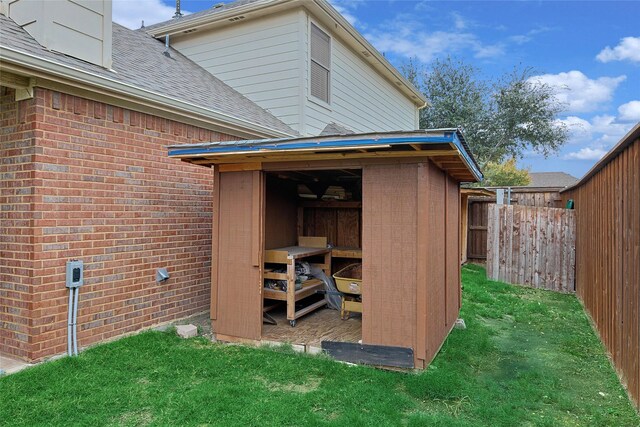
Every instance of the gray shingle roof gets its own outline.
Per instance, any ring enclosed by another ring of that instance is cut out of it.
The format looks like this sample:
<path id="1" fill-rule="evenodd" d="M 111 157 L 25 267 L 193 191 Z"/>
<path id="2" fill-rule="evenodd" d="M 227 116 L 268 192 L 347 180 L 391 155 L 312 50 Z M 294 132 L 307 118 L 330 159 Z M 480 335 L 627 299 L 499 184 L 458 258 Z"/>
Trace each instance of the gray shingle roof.
<path id="1" fill-rule="evenodd" d="M 531 183 L 525 187 L 544 188 L 561 188 L 572 185 L 578 181 L 578 179 L 564 172 L 541 172 L 535 173 L 529 173 L 531 179 Z"/>
<path id="2" fill-rule="evenodd" d="M 216 3 L 210 8 L 191 14 L 178 18 L 181 22 L 185 22 L 205 16 L 213 15 L 218 13 L 242 6 L 246 4 L 254 3 L 263 0 L 237 0 L 228 3 L 224 3 L 218 2 L 216 8 Z M 172 23 L 177 21 L 172 18 L 165 21 L 144 27 L 143 30 L 150 30 Z"/>
<path id="3" fill-rule="evenodd" d="M 115 81 L 172 98 L 229 116 L 292 135 L 299 134 L 280 120 L 245 97 L 175 50 L 170 48 L 170 58 L 164 55 L 164 44 L 143 32 L 130 30 L 118 24 L 113 24 L 113 72 L 96 65 L 62 54 L 47 50 L 10 18 L 0 15 L 0 49 L 9 48 L 52 61 L 64 66 L 73 67 Z"/>
<path id="4" fill-rule="evenodd" d="M 327 124 L 323 130 L 320 134 L 320 136 L 335 135 L 345 135 L 354 134 L 354 131 L 345 127 L 334 122 L 330 122 L 332 123 Z"/>

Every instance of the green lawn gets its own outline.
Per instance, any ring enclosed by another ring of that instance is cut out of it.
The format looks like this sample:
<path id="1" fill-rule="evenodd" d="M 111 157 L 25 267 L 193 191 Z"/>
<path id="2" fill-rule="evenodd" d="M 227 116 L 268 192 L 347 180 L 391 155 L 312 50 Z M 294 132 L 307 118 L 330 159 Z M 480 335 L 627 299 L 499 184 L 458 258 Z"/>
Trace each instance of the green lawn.
<path id="1" fill-rule="evenodd" d="M 211 344 L 201 338 L 181 340 L 171 333 L 148 332 L 87 350 L 77 358 L 64 358 L 0 379 L 0 424 L 5 425 L 247 425 L 346 425 L 510 426 L 640 426 L 640 422 L 614 373 L 575 296 L 533 290 L 487 281 L 482 267 L 463 267 L 464 301 L 461 317 L 466 320 L 467 330 L 454 330 L 429 369 L 421 373 L 398 373 L 337 363 L 325 358 L 294 354 L 288 350 Z"/>

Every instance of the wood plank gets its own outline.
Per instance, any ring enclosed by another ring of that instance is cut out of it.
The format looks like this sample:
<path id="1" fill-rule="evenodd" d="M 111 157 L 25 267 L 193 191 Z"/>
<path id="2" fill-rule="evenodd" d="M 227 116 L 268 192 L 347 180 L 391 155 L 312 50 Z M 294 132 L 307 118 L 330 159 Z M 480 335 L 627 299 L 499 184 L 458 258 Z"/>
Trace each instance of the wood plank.
<path id="1" fill-rule="evenodd" d="M 217 320 L 218 299 L 219 265 L 219 237 L 220 215 L 220 176 L 218 166 L 213 166 L 212 175 L 213 184 L 212 199 L 213 220 L 212 229 L 212 243 L 211 276 L 211 290 L 210 313 L 211 320 Z"/>
<path id="2" fill-rule="evenodd" d="M 262 162 L 252 162 L 250 163 L 228 164 L 219 165 L 218 167 L 220 172 L 230 172 L 243 171 L 247 171 L 262 170 Z"/>
<path id="3" fill-rule="evenodd" d="M 427 353 L 427 304 L 428 266 L 426 262 L 418 262 L 416 270 L 416 319 L 417 323 L 416 330 L 416 357 L 426 363 Z M 429 188 L 428 164 L 421 164 L 418 166 L 417 177 L 418 181 L 417 186 L 417 220 L 416 236 L 417 254 L 428 254 L 429 250 L 428 244 L 429 238 L 429 232 L 427 220 L 428 216 Z"/>
<path id="4" fill-rule="evenodd" d="M 259 182 L 254 175 L 261 172 L 230 172 L 220 174 L 220 194 L 218 270 L 218 308 L 215 329 L 219 334 L 255 340 L 260 340 L 262 323 L 261 266 L 256 267 L 254 255 L 256 248 L 260 249 L 261 240 L 254 238 L 253 233 L 261 234 L 259 227 L 254 227 L 254 220 L 259 220 L 261 208 L 256 192 L 253 188 Z"/>
<path id="5" fill-rule="evenodd" d="M 410 369 L 414 368 L 414 354 L 411 348 L 378 345 L 326 341 L 322 341 L 322 348 L 327 354 L 336 359 L 342 361 L 359 364 L 366 364 L 375 366 L 405 368 Z"/>
<path id="6" fill-rule="evenodd" d="M 338 247 L 334 247 L 332 250 L 332 258 L 347 258 L 362 259 L 362 249 L 358 248 Z"/>
<path id="7" fill-rule="evenodd" d="M 306 208 L 323 208 L 330 209 L 328 208 L 351 209 L 362 209 L 362 202 L 358 201 L 299 201 L 299 206 Z"/>
<path id="8" fill-rule="evenodd" d="M 289 150 L 286 152 L 266 152 L 262 151 L 250 154 L 242 153 L 217 153 L 213 154 L 209 153 L 200 156 L 191 154 L 171 157 L 188 159 L 193 163 L 202 165 L 209 164 L 235 164 L 245 162 L 250 163 L 266 163 L 288 161 L 308 161 L 331 160 L 357 159 L 380 158 L 419 158 L 424 160 L 432 157 L 451 156 L 452 151 L 446 150 L 397 151 L 353 152 L 344 152 L 344 148 L 341 148 L 342 152 L 309 152 Z M 458 167 L 460 171 L 464 171 L 469 170 L 461 159 Z"/>

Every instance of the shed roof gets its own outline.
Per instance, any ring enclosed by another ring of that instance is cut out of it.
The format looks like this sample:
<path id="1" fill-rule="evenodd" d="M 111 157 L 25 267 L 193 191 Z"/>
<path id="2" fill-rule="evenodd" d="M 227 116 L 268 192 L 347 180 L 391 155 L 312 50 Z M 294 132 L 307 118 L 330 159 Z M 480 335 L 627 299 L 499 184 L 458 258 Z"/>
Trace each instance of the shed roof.
<path id="1" fill-rule="evenodd" d="M 480 168 L 471 154 L 462 134 L 458 129 L 434 129 L 426 130 L 405 131 L 307 137 L 236 141 L 222 141 L 168 146 L 169 156 L 200 165 L 280 162 L 293 160 L 304 161 L 356 159 L 377 158 L 429 158 L 441 168 L 460 181 L 475 181 L 483 179 Z"/>
<path id="2" fill-rule="evenodd" d="M 185 105 L 196 105 L 219 120 L 228 118 L 229 122 L 237 124 L 246 123 L 247 127 L 255 126 L 262 129 L 262 135 L 297 135 L 298 133 L 280 120 L 238 92 L 174 49 L 169 48 L 170 56 L 163 55 L 165 44 L 142 32 L 130 30 L 113 22 L 113 64 L 111 70 L 44 48 L 29 34 L 11 19 L 0 14 L 0 60 L 27 64 L 30 58 L 44 59 L 43 65 L 49 70 L 62 66 L 65 71 L 78 72 L 82 75 L 96 77 L 102 81 L 108 81 L 121 84 L 123 90 L 141 89 L 147 93 L 154 93 L 168 100 L 175 100 Z"/>

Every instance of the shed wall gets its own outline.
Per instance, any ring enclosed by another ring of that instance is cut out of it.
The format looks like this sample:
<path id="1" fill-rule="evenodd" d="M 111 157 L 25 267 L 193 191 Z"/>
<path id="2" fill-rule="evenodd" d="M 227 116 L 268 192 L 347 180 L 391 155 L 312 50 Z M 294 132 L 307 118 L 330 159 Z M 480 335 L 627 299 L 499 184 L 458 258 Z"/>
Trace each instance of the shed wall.
<path id="1" fill-rule="evenodd" d="M 364 343 L 408 347 L 414 348 L 416 368 L 425 367 L 437 353 L 458 316 L 460 305 L 460 237 L 459 233 L 460 215 L 459 184 L 432 163 L 401 164 L 366 166 L 363 171 L 363 337 Z"/>
<path id="2" fill-rule="evenodd" d="M 610 353 L 616 369 L 636 404 L 640 407 L 640 202 L 640 139 L 636 139 L 593 176 L 577 187 L 562 193 L 565 204 L 568 199 L 574 199 L 576 218 L 576 291 L 594 322 L 602 340 Z"/>
<path id="3" fill-rule="evenodd" d="M 367 165 L 363 170 L 363 223 L 362 240 L 363 262 L 363 304 L 362 335 L 364 343 L 415 348 L 416 326 L 416 274 L 417 178 L 418 164 L 413 164 Z"/>

